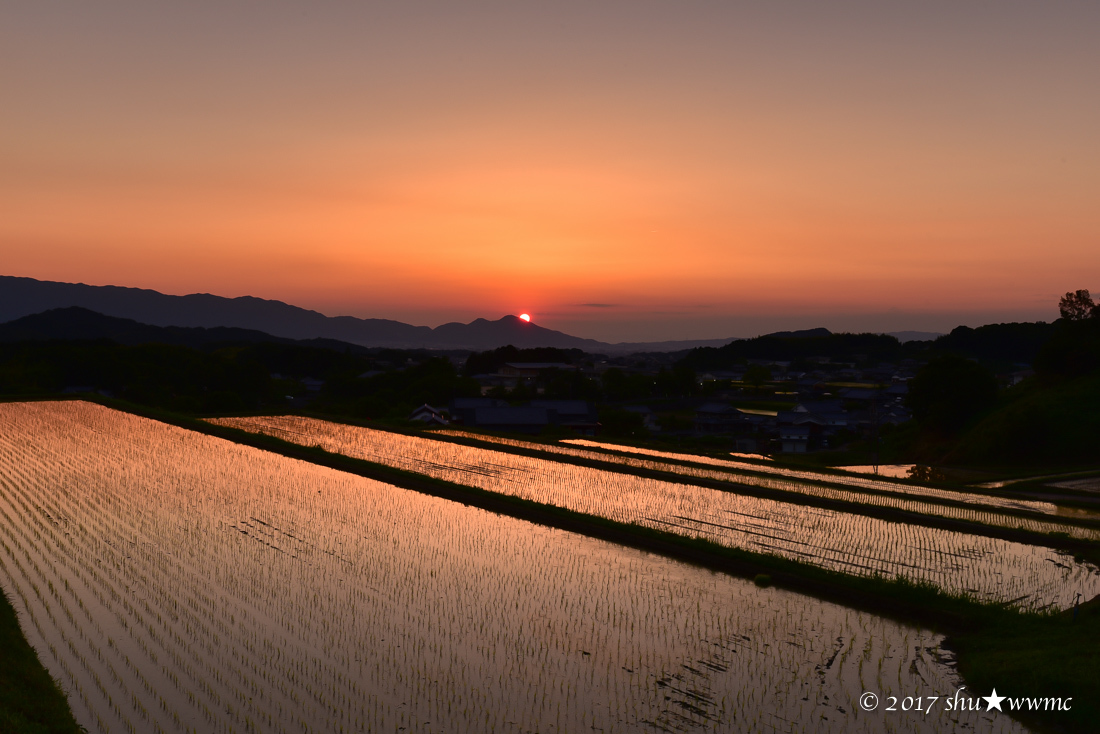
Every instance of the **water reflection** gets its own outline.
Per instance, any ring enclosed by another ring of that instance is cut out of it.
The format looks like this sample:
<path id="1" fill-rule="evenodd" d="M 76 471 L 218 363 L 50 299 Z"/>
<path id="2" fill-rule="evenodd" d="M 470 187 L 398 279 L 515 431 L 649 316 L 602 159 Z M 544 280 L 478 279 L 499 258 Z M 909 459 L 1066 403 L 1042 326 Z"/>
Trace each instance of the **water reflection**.
<path id="1" fill-rule="evenodd" d="M 88 404 L 68 402 L 0 405 L 0 582 L 15 601 L 24 630 L 51 673 L 63 682 L 81 725 L 99 731 L 569 731 L 758 731 L 810 727 L 815 731 L 1023 730 L 1004 716 L 894 717 L 860 712 L 856 698 L 866 689 L 898 695 L 952 693 L 961 682 L 938 655 L 939 636 L 781 590 L 769 589 L 602 542 L 504 517 Z"/>
<path id="2" fill-rule="evenodd" d="M 216 419 L 216 423 L 258 432 L 462 484 L 614 520 L 705 539 L 733 547 L 785 557 L 852 574 L 898 576 L 932 583 L 947 590 L 1032 607 L 1068 607 L 1077 591 L 1090 598 L 1100 592 L 1100 575 L 1096 568 L 1048 548 L 1010 542 L 994 538 L 882 520 L 873 517 L 743 495 L 685 483 L 671 482 L 540 458 L 296 416 Z"/>
<path id="3" fill-rule="evenodd" d="M 912 464 L 881 464 L 877 465 L 859 465 L 839 466 L 835 468 L 855 473 L 864 474 L 870 474 L 887 477 L 904 479 L 909 478 L 915 478 L 912 471 L 916 465 Z"/>

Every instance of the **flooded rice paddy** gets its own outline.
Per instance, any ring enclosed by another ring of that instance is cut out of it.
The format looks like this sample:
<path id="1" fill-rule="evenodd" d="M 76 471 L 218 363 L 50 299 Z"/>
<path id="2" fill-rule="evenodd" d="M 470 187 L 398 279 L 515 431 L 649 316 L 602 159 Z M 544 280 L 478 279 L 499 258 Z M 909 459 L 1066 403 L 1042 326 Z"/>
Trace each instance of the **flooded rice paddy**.
<path id="1" fill-rule="evenodd" d="M 798 479 L 788 479 L 774 467 L 763 467 L 762 475 L 739 470 L 709 468 L 722 465 L 724 461 L 701 455 L 669 454 L 679 462 L 697 459 L 698 463 L 673 463 L 578 448 L 447 430 L 432 433 L 472 439 L 487 444 L 503 445 L 609 463 L 632 468 L 668 472 L 691 478 L 709 479 L 863 505 L 888 508 L 919 514 L 980 523 L 1001 528 L 1022 529 L 1038 533 L 1060 532 L 1077 539 L 1100 540 L 1100 517 L 1088 511 L 1068 510 L 1049 502 L 1018 501 L 969 493 L 879 482 L 881 486 L 867 487 L 848 484 L 843 476 L 783 469 L 803 476 Z M 1062 521 L 1064 517 L 1081 517 L 1097 521 L 1091 526 L 1070 524 Z M 983 498 L 993 500 L 986 504 L 979 504 Z M 601 444 L 607 448 L 616 444 Z M 1057 511 L 1059 517 L 1049 517 Z M 1008 514 L 1005 510 L 1020 511 Z"/>
<path id="2" fill-rule="evenodd" d="M 662 451 L 582 439 L 566 439 L 563 443 L 690 462 L 707 464 L 745 472 L 758 472 L 800 480 L 838 484 L 869 490 L 1005 508 L 1020 509 L 1040 513 L 1057 514 L 1060 510 L 1055 503 L 1001 497 L 989 494 L 968 492 L 887 481 L 859 476 L 851 476 L 774 466 L 769 464 L 727 460 L 706 456 Z"/>
<path id="3" fill-rule="evenodd" d="M 1100 592 L 1100 573 L 1096 567 L 1051 549 L 965 533 L 887 521 L 858 514 L 760 498 L 685 483 L 665 481 L 477 447 L 295 416 L 217 419 L 216 423 L 253 431 L 454 482 L 614 520 L 710 540 L 728 546 L 780 556 L 855 575 L 883 574 L 932 583 L 950 592 L 964 592 L 984 600 L 1004 601 L 1032 608 L 1068 608 L 1079 591 L 1087 599 Z"/>
<path id="4" fill-rule="evenodd" d="M 63 403 L 0 404 L 0 583 L 20 613 L 22 627 L 49 671 L 63 683 L 80 724 L 99 732 L 604 731 L 1023 731 L 1003 714 L 970 712 L 894 715 L 861 712 L 857 698 L 867 689 L 884 696 L 951 695 L 961 683 L 939 654 L 941 639 L 931 633 L 789 592 L 771 589 L 588 538 L 523 522 L 89 404 Z"/>
<path id="5" fill-rule="evenodd" d="M 838 466 L 834 468 L 850 472 L 860 474 L 868 474 L 899 479 L 907 479 L 911 477 L 913 470 L 919 465 L 913 464 L 874 464 L 872 465 L 856 465 Z"/>

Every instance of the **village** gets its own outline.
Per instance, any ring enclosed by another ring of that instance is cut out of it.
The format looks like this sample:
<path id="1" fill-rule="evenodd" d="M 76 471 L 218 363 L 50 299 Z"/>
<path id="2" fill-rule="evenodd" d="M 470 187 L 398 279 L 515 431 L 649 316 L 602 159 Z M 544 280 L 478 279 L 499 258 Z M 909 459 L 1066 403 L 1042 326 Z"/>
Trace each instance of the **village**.
<path id="1" fill-rule="evenodd" d="M 855 363 L 834 363 L 823 356 L 812 370 L 795 369 L 789 361 L 751 360 L 741 369 L 705 372 L 694 376 L 695 390 L 662 397 L 601 403 L 580 399 L 544 398 L 545 386 L 563 373 L 606 385 L 609 371 L 624 369 L 608 360 L 592 361 L 586 367 L 560 362 L 507 362 L 495 373 L 473 375 L 481 387 L 482 397 L 455 398 L 444 406 L 421 405 L 408 417 L 412 420 L 434 425 L 455 425 L 487 431 L 532 434 L 565 431 L 587 436 L 598 435 L 609 428 L 601 418 L 628 415 L 633 435 L 659 435 L 664 438 L 709 436 L 727 438 L 732 451 L 747 453 L 803 453 L 837 447 L 855 438 L 873 438 L 882 427 L 902 424 L 912 417 L 905 405 L 908 383 L 920 365 L 914 360 L 858 368 Z M 655 385 L 661 372 L 644 363 L 630 371 L 635 378 L 648 378 Z M 529 400 L 508 400 L 516 394 L 536 394 Z"/>

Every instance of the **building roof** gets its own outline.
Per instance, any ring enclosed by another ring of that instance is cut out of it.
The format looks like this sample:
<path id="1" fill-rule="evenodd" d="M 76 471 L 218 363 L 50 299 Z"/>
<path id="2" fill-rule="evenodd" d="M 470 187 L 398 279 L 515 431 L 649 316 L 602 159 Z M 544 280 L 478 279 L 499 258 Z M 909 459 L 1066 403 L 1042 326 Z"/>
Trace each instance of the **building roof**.
<path id="1" fill-rule="evenodd" d="M 500 425 L 548 425 L 550 421 L 549 411 L 545 408 L 529 407 L 486 407 L 474 409 L 474 424 L 479 426 Z"/>
<path id="2" fill-rule="evenodd" d="M 544 408 L 553 412 L 559 420 L 563 420 L 567 422 L 575 422 L 579 420 L 593 422 L 597 421 L 597 413 L 594 405 L 588 401 L 580 400 L 533 400 L 529 403 L 531 407 Z"/>
<path id="3" fill-rule="evenodd" d="M 841 395 L 844 399 L 851 400 L 872 400 L 878 398 L 881 394 L 879 390 L 871 388 L 850 388 L 842 391 Z"/>
<path id="4" fill-rule="evenodd" d="M 502 407 L 507 406 L 507 402 L 501 399 L 487 398 L 482 397 L 478 398 L 454 398 L 451 402 L 451 408 L 457 410 L 472 409 L 486 407 Z"/>
<path id="5" fill-rule="evenodd" d="M 828 420 L 816 413 L 792 411 L 780 411 L 777 415 L 777 422 L 781 424 L 790 424 L 799 425 L 811 423 L 815 423 L 823 426 L 828 424 Z"/>

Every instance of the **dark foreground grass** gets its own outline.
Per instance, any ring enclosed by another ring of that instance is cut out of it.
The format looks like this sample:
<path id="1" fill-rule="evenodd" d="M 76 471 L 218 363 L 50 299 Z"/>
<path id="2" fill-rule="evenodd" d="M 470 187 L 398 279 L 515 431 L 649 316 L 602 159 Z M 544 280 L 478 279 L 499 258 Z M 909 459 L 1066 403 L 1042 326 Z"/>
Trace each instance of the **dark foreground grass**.
<path id="1" fill-rule="evenodd" d="M 994 687 L 1002 697 L 1043 699 L 1038 705 L 1045 710 L 1048 698 L 1060 698 L 1070 706 L 1070 711 L 1015 711 L 1011 715 L 1038 731 L 1063 732 L 1100 732 L 1100 597 L 1081 605 L 1075 619 L 1073 609 L 1054 615 L 1021 614 L 1005 610 L 989 610 L 975 619 L 979 624 L 952 632 L 946 644 L 957 653 L 959 670 L 971 690 L 986 695 Z M 1010 704 L 1006 700 L 1001 707 L 1008 712 Z"/>
<path id="2" fill-rule="evenodd" d="M 15 611 L 6 596 L 0 593 L 0 732 L 7 734 L 35 734 L 83 732 L 74 720 L 64 693 L 43 667 L 35 653 L 22 634 Z"/>

